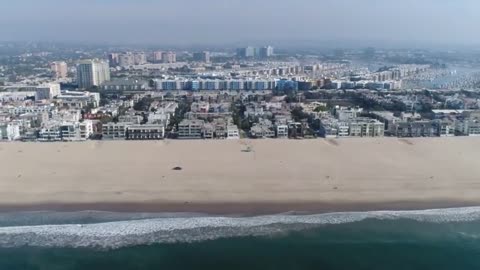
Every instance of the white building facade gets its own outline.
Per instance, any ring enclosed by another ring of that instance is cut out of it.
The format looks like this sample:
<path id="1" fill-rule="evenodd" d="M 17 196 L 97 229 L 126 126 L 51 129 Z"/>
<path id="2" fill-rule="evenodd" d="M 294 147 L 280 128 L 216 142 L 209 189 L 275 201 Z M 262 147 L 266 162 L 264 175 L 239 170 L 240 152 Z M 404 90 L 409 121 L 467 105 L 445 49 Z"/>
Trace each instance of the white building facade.
<path id="1" fill-rule="evenodd" d="M 95 86 L 100 86 L 104 82 L 110 80 L 110 74 L 109 63 L 106 61 L 94 59 L 92 60 L 84 60 L 80 62 L 77 66 L 77 82 L 80 89 L 86 89 Z"/>

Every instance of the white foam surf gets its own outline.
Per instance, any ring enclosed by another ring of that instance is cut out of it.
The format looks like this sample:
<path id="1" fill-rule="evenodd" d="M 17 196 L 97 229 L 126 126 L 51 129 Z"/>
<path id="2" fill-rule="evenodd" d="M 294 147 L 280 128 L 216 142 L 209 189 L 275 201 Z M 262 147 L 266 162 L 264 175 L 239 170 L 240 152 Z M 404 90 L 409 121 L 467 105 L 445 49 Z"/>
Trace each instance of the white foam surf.
<path id="1" fill-rule="evenodd" d="M 107 249 L 111 249 L 129 246 L 158 243 L 190 242 L 216 239 L 226 237 L 266 235 L 330 224 L 338 224 L 356 222 L 371 218 L 380 220 L 409 219 L 424 222 L 433 222 L 437 223 L 450 222 L 464 222 L 480 220 L 480 207 L 438 209 L 415 211 L 382 211 L 333 213 L 310 215 L 277 215 L 250 217 L 201 217 L 197 216 L 189 217 L 168 217 L 88 224 L 48 225 L 26 226 L 0 227 L 0 246 L 5 247 L 35 246 L 40 247 L 71 247 L 76 248 L 89 247 Z"/>

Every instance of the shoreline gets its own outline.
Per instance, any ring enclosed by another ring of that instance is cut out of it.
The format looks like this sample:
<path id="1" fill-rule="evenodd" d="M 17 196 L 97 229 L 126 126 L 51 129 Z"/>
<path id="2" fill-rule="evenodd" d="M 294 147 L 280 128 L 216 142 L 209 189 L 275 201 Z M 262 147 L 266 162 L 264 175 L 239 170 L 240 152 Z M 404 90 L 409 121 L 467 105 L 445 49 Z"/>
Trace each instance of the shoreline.
<path id="1" fill-rule="evenodd" d="M 320 204 L 316 202 L 290 203 L 220 203 L 216 204 L 212 203 L 187 204 L 173 203 L 70 203 L 66 204 L 48 203 L 25 205 L 0 205 L 0 213 L 29 212 L 37 212 L 48 211 L 61 213 L 66 212 L 98 211 L 102 212 L 123 213 L 131 213 L 174 214 L 189 213 L 210 216 L 239 216 L 243 217 L 284 214 L 297 215 L 310 215 L 332 213 L 355 212 L 390 211 L 398 211 L 435 210 L 459 208 L 480 207 L 480 202 L 452 201 L 396 201 L 398 202 L 364 203 L 347 202 L 325 203 Z"/>

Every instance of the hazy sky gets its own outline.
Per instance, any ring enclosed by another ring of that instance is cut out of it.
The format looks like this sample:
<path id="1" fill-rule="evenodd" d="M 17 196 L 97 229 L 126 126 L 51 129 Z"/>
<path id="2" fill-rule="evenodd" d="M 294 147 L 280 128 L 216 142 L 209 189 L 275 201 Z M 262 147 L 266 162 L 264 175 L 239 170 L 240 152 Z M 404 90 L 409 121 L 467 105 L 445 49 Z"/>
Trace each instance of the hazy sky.
<path id="1" fill-rule="evenodd" d="M 329 40 L 415 42 L 470 44 L 480 43 L 480 0 L 475 0 L 0 0 L 0 40 L 41 40 L 134 43 L 185 44 L 245 43 L 259 41 Z"/>

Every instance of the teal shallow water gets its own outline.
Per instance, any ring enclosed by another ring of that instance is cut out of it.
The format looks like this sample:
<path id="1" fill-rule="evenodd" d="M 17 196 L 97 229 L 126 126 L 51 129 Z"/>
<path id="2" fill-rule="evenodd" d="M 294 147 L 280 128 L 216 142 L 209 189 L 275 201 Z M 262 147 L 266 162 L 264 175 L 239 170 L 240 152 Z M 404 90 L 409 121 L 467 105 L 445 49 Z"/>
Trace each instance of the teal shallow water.
<path id="1" fill-rule="evenodd" d="M 129 247 L 106 251 L 92 249 L 52 248 L 35 248 L 29 247 L 0 249 L 0 270 L 59 269 L 204 269 L 212 270 L 221 269 L 378 269 L 480 269 L 480 221 L 436 223 L 418 221 L 407 219 L 387 220 L 367 219 L 358 222 L 339 224 L 322 225 L 316 228 L 267 236 L 254 236 L 228 238 L 190 243 L 158 244 Z"/>

